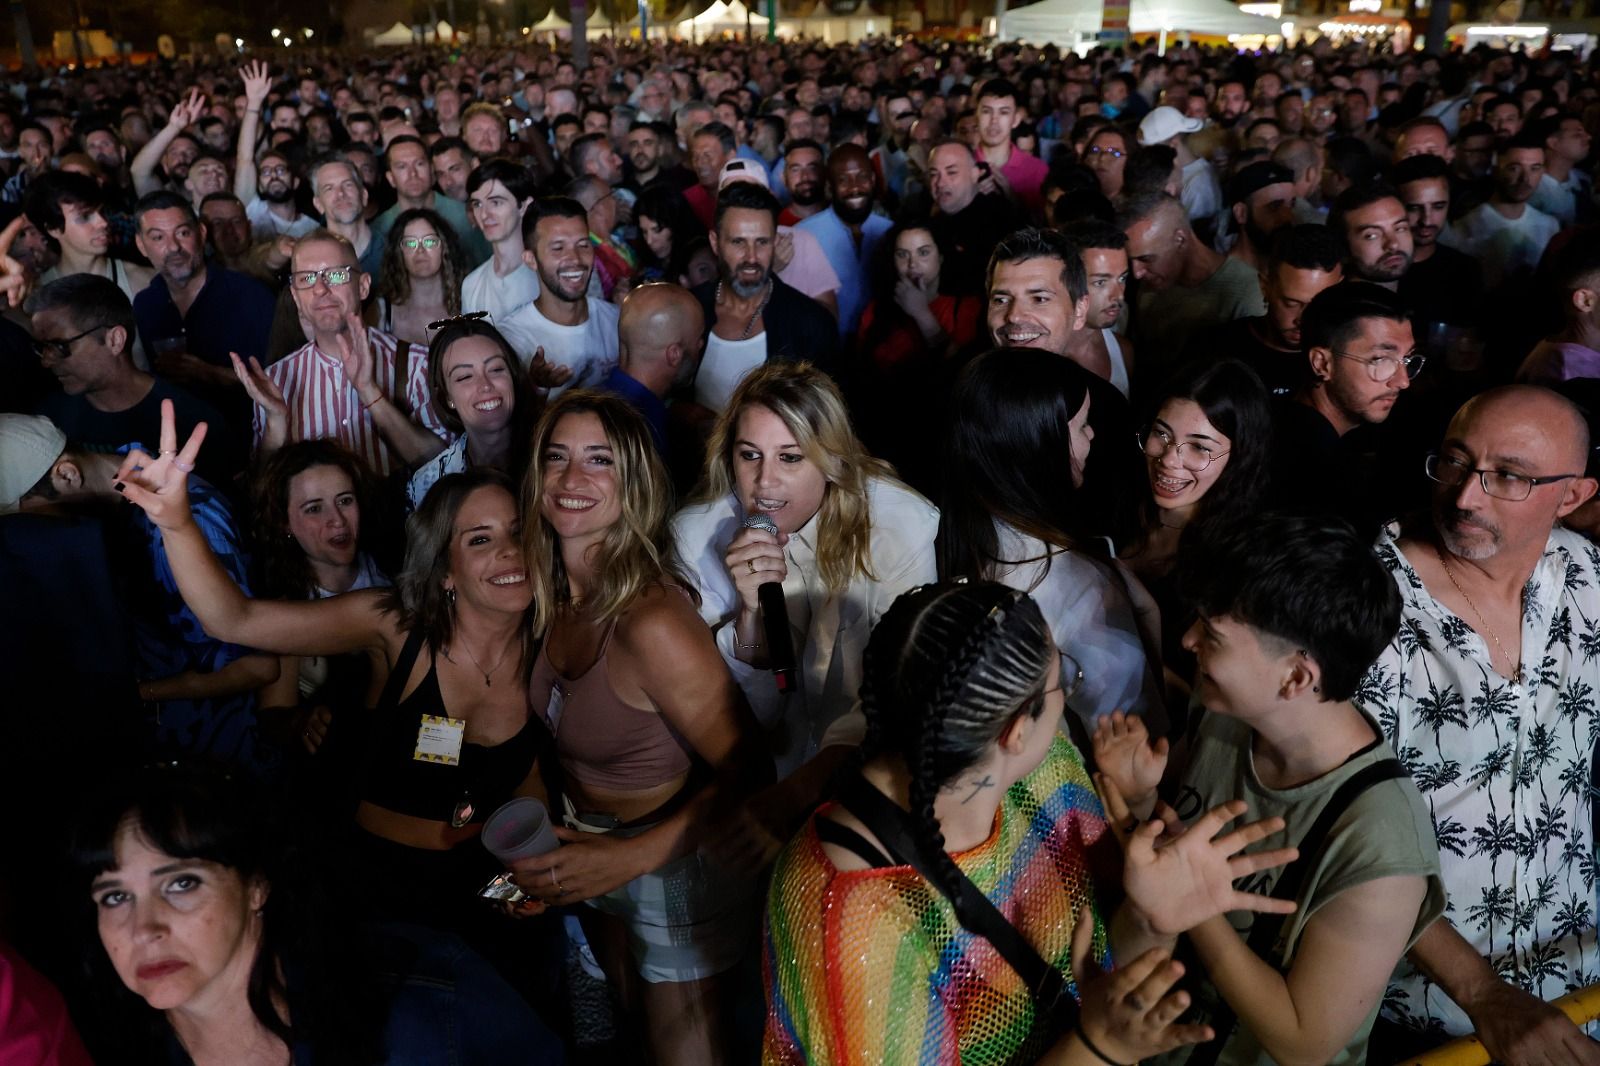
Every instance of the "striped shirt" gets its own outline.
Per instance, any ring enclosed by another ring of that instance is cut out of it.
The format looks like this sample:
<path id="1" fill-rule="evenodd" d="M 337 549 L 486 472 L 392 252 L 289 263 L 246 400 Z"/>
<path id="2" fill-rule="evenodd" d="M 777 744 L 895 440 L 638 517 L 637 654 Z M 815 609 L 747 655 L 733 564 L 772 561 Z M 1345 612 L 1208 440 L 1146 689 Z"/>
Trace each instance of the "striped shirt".
<path id="1" fill-rule="evenodd" d="M 357 454 L 382 477 L 402 465 L 382 438 L 369 413 L 363 409 L 356 389 L 347 381 L 339 359 L 320 350 L 313 341 L 264 369 L 267 376 L 281 389 L 289 409 L 289 441 L 333 438 Z M 376 328 L 368 328 L 368 338 L 376 363 L 376 378 L 385 395 L 395 400 L 419 424 L 447 441 L 450 435 L 432 409 L 425 348 L 410 344 L 403 401 L 397 400 L 397 350 L 402 341 Z M 258 448 L 266 423 L 258 406 L 253 413 L 253 445 Z"/>

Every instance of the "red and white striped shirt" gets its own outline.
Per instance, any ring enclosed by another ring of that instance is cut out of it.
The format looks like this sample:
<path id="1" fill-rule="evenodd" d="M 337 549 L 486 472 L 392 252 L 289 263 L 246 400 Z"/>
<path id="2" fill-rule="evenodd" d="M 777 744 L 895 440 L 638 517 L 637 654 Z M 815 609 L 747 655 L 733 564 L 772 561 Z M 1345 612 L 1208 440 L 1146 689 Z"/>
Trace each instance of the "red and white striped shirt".
<path id="1" fill-rule="evenodd" d="M 368 411 L 364 410 L 355 388 L 347 380 L 339 359 L 320 350 L 313 341 L 265 369 L 266 375 L 281 389 L 289 409 L 289 441 L 334 438 L 368 463 L 381 476 L 387 476 L 393 469 L 402 465 L 379 433 Z M 447 441 L 451 436 L 432 409 L 426 349 L 410 344 L 402 407 L 415 422 Z M 401 341 L 387 333 L 371 327 L 366 331 L 376 365 L 376 380 L 386 396 L 397 399 L 397 354 Z M 266 425 L 259 406 L 253 413 L 254 444 L 258 448 Z"/>

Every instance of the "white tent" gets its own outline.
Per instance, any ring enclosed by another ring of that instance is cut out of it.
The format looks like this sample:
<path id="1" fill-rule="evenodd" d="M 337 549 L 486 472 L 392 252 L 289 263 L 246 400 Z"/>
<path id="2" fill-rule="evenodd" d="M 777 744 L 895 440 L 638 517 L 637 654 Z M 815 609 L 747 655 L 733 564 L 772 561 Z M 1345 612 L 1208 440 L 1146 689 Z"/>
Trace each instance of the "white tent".
<path id="1" fill-rule="evenodd" d="M 408 46 L 414 44 L 415 38 L 411 27 L 402 22 L 397 21 L 392 27 L 375 35 L 371 42 L 375 46 Z"/>
<path id="2" fill-rule="evenodd" d="M 874 10 L 871 0 L 864 0 L 854 12 L 842 15 L 833 13 L 826 0 L 822 0 L 802 18 L 785 17 L 779 21 L 779 36 L 804 36 L 821 38 L 828 43 L 855 42 L 869 37 L 887 35 L 893 31 L 893 16 Z"/>
<path id="3" fill-rule="evenodd" d="M 699 15 L 677 23 L 676 36 L 697 39 L 709 37 L 728 31 L 742 33 L 748 25 L 764 32 L 768 21 L 767 17 L 749 9 L 742 0 L 718 0 Z"/>
<path id="4" fill-rule="evenodd" d="M 1276 20 L 1244 13 L 1231 0 L 1129 0 L 1129 29 L 1132 34 L 1187 33 L 1219 36 L 1236 35 L 1281 35 L 1281 26 Z M 1018 40 L 1037 44 L 1054 43 L 1071 48 L 1085 38 L 1093 38 L 1101 28 L 1102 0 L 1040 0 L 1040 2 L 1005 12 L 998 37 L 1003 40 Z"/>
<path id="5" fill-rule="evenodd" d="M 572 23 L 562 18 L 553 7 L 546 16 L 531 27 L 531 33 L 541 33 L 545 32 L 558 33 L 569 33 L 572 27 Z"/>

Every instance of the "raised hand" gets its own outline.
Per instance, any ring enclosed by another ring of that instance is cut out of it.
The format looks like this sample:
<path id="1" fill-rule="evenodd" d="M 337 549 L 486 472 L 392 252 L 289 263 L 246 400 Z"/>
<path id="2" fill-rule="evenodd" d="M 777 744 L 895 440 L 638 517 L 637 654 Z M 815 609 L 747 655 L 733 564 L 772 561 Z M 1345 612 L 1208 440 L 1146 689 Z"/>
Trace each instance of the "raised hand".
<path id="1" fill-rule="evenodd" d="M 780 273 L 790 265 L 795 254 L 793 231 L 779 230 L 773 245 L 772 273 Z"/>
<path id="2" fill-rule="evenodd" d="M 239 74 L 244 86 L 248 107 L 260 108 L 270 90 L 271 80 L 268 65 L 263 61 L 257 60 L 239 69 Z"/>
<path id="3" fill-rule="evenodd" d="M 1178 1024 L 1178 1020 L 1191 1001 L 1187 992 L 1172 990 L 1185 968 L 1161 948 L 1153 948 L 1109 974 L 1099 972 L 1091 956 L 1093 928 L 1092 912 L 1085 906 L 1079 913 L 1073 936 L 1072 969 L 1078 986 L 1082 1013 L 1080 1027 L 1091 1042 L 1117 1062 L 1137 1062 L 1182 1046 L 1212 1039 L 1212 1030 L 1205 1025 Z M 1062 1058 L 1075 1037 L 1067 1037 L 1042 1061 L 1047 1064 Z"/>
<path id="4" fill-rule="evenodd" d="M 1115 782 L 1118 790 L 1131 807 L 1142 810 L 1154 795 L 1165 771 L 1169 749 L 1168 741 L 1162 737 L 1152 744 L 1141 717 L 1118 710 L 1097 720 L 1092 742 L 1095 764 L 1101 773 Z"/>
<path id="5" fill-rule="evenodd" d="M 355 390 L 364 408 L 373 406 L 383 394 L 376 380 L 376 361 L 371 349 L 366 329 L 358 313 L 353 312 L 346 315 L 346 329 L 338 335 L 336 354 L 347 381 Z"/>
<path id="6" fill-rule="evenodd" d="M 9 250 L 23 227 L 28 224 L 27 216 L 19 214 L 0 233 L 0 293 L 4 294 L 10 306 L 15 307 L 20 306 L 27 296 L 32 285 L 32 280 L 24 266 L 9 255 Z"/>
<path id="7" fill-rule="evenodd" d="M 1282 830 L 1285 822 L 1280 818 L 1263 819 L 1219 836 L 1223 826 L 1243 814 L 1248 805 L 1238 800 L 1217 806 L 1196 820 L 1177 839 L 1159 840 L 1165 827 L 1159 820 L 1142 823 L 1128 839 L 1123 878 L 1126 895 L 1156 933 L 1165 936 L 1178 934 L 1212 917 L 1237 910 L 1287 915 L 1296 909 L 1294 902 L 1236 890 L 1233 883 L 1239 878 L 1292 861 L 1299 854 L 1296 848 L 1277 849 L 1248 855 L 1240 854 L 1244 848 Z"/>
<path id="8" fill-rule="evenodd" d="M 140 449 L 131 450 L 119 468 L 113 487 L 128 500 L 141 508 L 152 523 L 164 531 L 178 529 L 193 521 L 188 498 L 187 481 L 207 431 L 207 423 L 199 422 L 180 451 L 177 446 L 175 410 L 172 400 L 162 400 L 159 452 L 155 458 Z"/>
<path id="9" fill-rule="evenodd" d="M 205 97 L 199 88 L 191 88 L 187 96 L 179 100 L 171 112 L 168 125 L 179 130 L 183 129 L 197 121 L 205 110 Z"/>

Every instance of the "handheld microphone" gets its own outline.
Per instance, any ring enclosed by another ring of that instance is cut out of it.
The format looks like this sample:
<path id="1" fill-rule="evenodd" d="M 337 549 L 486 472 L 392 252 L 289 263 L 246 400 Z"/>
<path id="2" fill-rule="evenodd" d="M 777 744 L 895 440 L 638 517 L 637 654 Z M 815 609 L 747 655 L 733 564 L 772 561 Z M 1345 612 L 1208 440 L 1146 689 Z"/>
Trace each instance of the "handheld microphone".
<path id="1" fill-rule="evenodd" d="M 784 592 L 779 581 L 765 581 L 758 586 L 758 596 L 770 665 L 779 693 L 789 693 L 796 687 L 795 657 Z M 780 535 L 776 524 L 768 515 L 757 513 L 745 517 L 743 527 L 763 530 L 775 536 Z"/>

